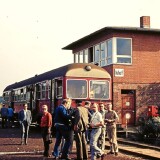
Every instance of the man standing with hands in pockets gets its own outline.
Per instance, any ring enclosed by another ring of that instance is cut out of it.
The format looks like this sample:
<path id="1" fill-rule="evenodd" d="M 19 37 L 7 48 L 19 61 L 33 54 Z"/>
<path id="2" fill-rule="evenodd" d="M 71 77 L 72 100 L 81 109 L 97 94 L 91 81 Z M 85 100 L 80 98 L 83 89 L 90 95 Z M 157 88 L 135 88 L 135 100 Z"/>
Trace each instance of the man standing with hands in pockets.
<path id="1" fill-rule="evenodd" d="M 118 151 L 117 136 L 116 123 L 119 119 L 117 113 L 113 110 L 112 109 L 112 104 L 108 104 L 107 107 L 108 112 L 106 112 L 105 116 L 106 128 L 109 141 L 110 145 L 110 152 L 107 154 L 115 154 L 115 156 L 118 156 Z"/>
<path id="2" fill-rule="evenodd" d="M 23 103 L 23 108 L 18 114 L 18 120 L 21 126 L 21 145 L 25 144 L 26 145 L 27 145 L 28 135 L 29 129 L 30 123 L 31 125 L 32 118 L 31 111 L 27 109 L 28 107 L 27 103 L 25 103 L 24 105 Z"/>

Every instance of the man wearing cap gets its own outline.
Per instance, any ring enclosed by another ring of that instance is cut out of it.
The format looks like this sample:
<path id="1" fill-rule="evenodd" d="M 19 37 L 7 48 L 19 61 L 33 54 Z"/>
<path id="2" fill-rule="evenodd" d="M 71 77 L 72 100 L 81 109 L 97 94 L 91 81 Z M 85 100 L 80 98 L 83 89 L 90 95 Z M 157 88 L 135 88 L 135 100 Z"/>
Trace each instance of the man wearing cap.
<path id="1" fill-rule="evenodd" d="M 88 109 L 84 107 L 82 107 L 82 101 L 78 100 L 80 101 L 77 101 L 77 108 L 75 112 L 75 121 L 74 125 L 75 137 L 77 153 L 77 159 L 80 160 L 88 159 L 87 142 L 86 143 L 85 133 L 87 129 L 88 121 Z"/>

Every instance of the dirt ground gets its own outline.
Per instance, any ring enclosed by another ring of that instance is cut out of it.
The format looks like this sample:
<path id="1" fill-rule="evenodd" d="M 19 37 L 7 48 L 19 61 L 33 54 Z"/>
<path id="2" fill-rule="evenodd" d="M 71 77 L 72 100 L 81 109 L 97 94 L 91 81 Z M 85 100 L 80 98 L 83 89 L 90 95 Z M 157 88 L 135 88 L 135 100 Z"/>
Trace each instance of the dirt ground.
<path id="1" fill-rule="evenodd" d="M 14 127 L 16 128 L 11 128 L 1 129 L 0 127 L 0 160 L 32 160 L 37 159 L 35 160 L 53 159 L 53 157 L 48 158 L 44 158 L 42 152 L 43 154 L 43 144 L 40 131 L 39 129 L 31 128 L 29 134 L 28 145 L 20 145 L 20 128 Z M 118 157 L 117 157 L 113 155 L 108 155 L 104 158 L 107 160 L 142 160 L 142 158 L 135 157 L 119 153 Z M 70 155 L 71 158 L 74 159 L 76 158 L 76 151 L 75 144 L 74 142 L 73 151 Z M 54 144 L 55 139 L 53 137 L 53 142 L 50 146 L 50 153 L 52 152 Z M 106 152 L 108 152 L 107 149 Z"/>

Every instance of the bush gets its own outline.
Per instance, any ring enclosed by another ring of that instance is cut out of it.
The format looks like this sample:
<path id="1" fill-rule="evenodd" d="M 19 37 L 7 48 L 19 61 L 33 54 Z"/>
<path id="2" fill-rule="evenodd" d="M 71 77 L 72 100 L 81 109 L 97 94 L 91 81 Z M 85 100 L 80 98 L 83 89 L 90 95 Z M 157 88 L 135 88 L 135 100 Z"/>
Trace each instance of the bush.
<path id="1" fill-rule="evenodd" d="M 159 138 L 160 134 L 160 117 L 151 117 L 146 120 L 142 118 L 139 119 L 139 126 L 138 131 L 139 135 L 143 138 Z"/>

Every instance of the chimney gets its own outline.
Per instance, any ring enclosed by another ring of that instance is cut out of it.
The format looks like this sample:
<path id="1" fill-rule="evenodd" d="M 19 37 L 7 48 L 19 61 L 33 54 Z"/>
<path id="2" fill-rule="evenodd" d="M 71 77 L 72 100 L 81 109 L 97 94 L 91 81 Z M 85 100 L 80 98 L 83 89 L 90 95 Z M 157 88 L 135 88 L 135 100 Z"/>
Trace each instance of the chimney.
<path id="1" fill-rule="evenodd" d="M 141 17 L 140 18 L 140 28 L 150 28 L 150 16 L 143 16 Z"/>

